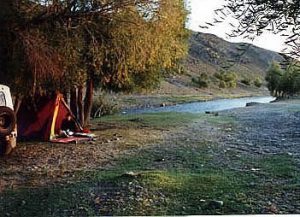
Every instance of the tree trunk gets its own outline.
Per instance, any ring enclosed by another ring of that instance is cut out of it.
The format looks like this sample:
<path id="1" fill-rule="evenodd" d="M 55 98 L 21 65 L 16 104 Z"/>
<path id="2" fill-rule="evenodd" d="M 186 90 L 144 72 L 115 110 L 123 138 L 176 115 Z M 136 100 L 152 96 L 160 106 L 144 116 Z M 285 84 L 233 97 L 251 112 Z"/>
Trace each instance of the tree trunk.
<path id="1" fill-rule="evenodd" d="M 69 106 L 69 92 L 68 91 L 63 91 L 62 93 L 65 101 Z"/>
<path id="2" fill-rule="evenodd" d="M 78 119 L 79 119 L 78 114 L 78 102 L 77 93 L 77 89 L 78 88 L 75 87 L 71 88 L 70 93 L 70 108 L 74 116 Z"/>
<path id="3" fill-rule="evenodd" d="M 87 127 L 90 123 L 91 112 L 92 108 L 93 100 L 94 87 L 94 83 L 92 79 L 89 79 L 87 82 L 87 88 L 85 97 L 84 108 L 84 126 Z"/>
<path id="4" fill-rule="evenodd" d="M 77 100 L 78 108 L 78 114 L 79 120 L 82 126 L 84 123 L 84 111 L 83 96 L 83 87 L 81 86 L 79 87 L 78 88 L 78 96 Z"/>
<path id="5" fill-rule="evenodd" d="M 22 101 L 22 97 L 18 96 L 16 96 L 15 103 L 14 104 L 14 108 L 15 114 L 17 114 L 21 105 Z"/>

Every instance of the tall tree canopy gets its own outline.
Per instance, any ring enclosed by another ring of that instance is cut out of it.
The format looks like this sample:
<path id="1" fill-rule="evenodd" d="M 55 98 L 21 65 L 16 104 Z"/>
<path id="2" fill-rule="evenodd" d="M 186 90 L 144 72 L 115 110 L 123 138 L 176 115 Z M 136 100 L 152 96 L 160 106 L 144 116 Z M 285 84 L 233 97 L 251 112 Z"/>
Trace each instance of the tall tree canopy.
<path id="1" fill-rule="evenodd" d="M 178 62 L 187 52 L 187 41 L 188 35 L 185 24 L 187 14 L 183 0 L 21 0 L 5 0 L 0 2 L 0 18 L 2 25 L 0 25 L 0 72 L 1 82 L 10 85 L 16 95 L 23 95 L 27 94 L 34 95 L 57 90 L 77 95 L 76 100 L 82 101 L 82 90 L 86 88 L 86 98 L 85 113 L 88 117 L 95 85 L 111 89 L 129 89 L 134 85 L 145 85 L 149 79 L 153 80 L 162 72 L 178 66 Z M 79 110 L 83 122 L 83 107 L 81 103 Z"/>

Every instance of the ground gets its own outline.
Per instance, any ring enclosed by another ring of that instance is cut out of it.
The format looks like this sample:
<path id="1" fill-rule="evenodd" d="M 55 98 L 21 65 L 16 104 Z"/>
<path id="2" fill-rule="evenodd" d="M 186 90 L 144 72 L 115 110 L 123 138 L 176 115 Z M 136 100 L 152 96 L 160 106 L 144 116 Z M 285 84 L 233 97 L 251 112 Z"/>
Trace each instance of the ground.
<path id="1" fill-rule="evenodd" d="M 260 105 L 220 112 L 216 114 L 190 114 L 168 113 L 164 114 L 116 115 L 94 120 L 93 131 L 100 136 L 97 141 L 91 143 L 62 145 L 46 143 L 21 143 L 12 155 L 0 159 L 0 213 L 7 216 L 67 216 L 112 215 L 173 215 L 196 214 L 222 214 L 287 213 L 300 214 L 300 100 L 290 100 L 264 105 Z"/>

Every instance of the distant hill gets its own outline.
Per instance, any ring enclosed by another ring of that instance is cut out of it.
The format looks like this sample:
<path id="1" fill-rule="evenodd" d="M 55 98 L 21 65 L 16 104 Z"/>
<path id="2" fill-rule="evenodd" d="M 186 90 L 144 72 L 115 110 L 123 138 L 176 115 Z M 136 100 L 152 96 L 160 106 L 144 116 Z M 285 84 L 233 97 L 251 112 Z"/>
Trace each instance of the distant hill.
<path id="1" fill-rule="evenodd" d="M 258 89 L 253 85 L 253 81 L 258 78 L 264 83 L 265 81 L 265 74 L 271 62 L 274 61 L 282 62 L 284 60 L 281 55 L 273 51 L 268 50 L 246 43 L 231 43 L 220 38 L 212 34 L 192 32 L 190 39 L 190 44 L 189 53 L 185 63 L 185 73 L 181 75 L 177 75 L 171 76 L 162 82 L 160 89 L 155 93 L 166 93 L 171 94 L 175 93 L 186 94 L 200 94 L 208 92 L 213 95 L 219 95 L 219 93 L 229 91 L 224 89 L 219 89 L 219 81 L 214 76 L 216 72 L 227 71 L 234 72 L 238 78 L 238 88 L 236 92 L 245 91 L 250 94 L 257 94 Z M 209 84 L 208 88 L 197 88 L 197 84 L 193 83 L 193 80 L 197 79 L 203 72 L 208 76 Z M 241 81 L 246 79 L 250 80 L 252 84 L 248 86 L 243 84 Z M 268 92 L 265 89 L 265 94 Z"/>
<path id="2" fill-rule="evenodd" d="M 280 62 L 283 61 L 283 57 L 275 52 L 268 50 L 246 43 L 231 43 L 220 38 L 212 34 L 202 33 L 194 33 L 191 34 L 190 43 L 189 55 L 187 59 L 187 69 L 193 73 L 205 72 L 209 74 L 224 69 L 236 72 L 241 77 L 256 77 L 254 76 L 264 77 L 266 71 L 272 61 L 276 61 Z"/>

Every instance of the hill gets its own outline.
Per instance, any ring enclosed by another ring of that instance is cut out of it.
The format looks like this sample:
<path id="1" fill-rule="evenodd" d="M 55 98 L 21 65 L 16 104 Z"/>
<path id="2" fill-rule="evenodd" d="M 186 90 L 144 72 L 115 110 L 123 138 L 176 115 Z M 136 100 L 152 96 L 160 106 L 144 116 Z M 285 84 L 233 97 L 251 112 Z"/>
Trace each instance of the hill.
<path id="1" fill-rule="evenodd" d="M 207 100 L 218 98 L 225 98 L 251 96 L 266 95 L 270 94 L 264 84 L 264 77 L 269 65 L 273 61 L 283 61 L 283 57 L 275 52 L 268 50 L 246 43 L 231 43 L 211 34 L 192 32 L 190 39 L 190 44 L 189 53 L 184 63 L 184 73 L 172 75 L 164 79 L 157 89 L 142 93 L 118 96 L 121 101 L 121 105 L 126 107 L 137 106 L 149 106 L 153 105 L 181 103 L 194 101 Z M 237 75 L 237 88 L 220 88 L 220 80 L 214 76 L 222 71 L 233 72 Z M 208 86 L 204 88 L 199 86 L 198 80 L 204 73 Z M 256 87 L 253 82 L 258 78 L 262 83 L 262 87 Z M 245 84 L 247 80 L 249 84 Z"/>
<path id="2" fill-rule="evenodd" d="M 202 33 L 194 33 L 191 34 L 189 54 L 186 65 L 188 70 L 194 73 L 205 72 L 210 74 L 217 71 L 221 70 L 221 69 L 233 71 L 238 74 L 239 77 L 256 76 L 264 76 L 269 64 L 273 61 L 283 61 L 283 57 L 275 52 L 258 47 L 251 44 L 243 43 L 231 43 L 220 38 L 212 34 Z"/>
<path id="3" fill-rule="evenodd" d="M 259 91 L 254 88 L 253 87 L 254 80 L 258 78 L 264 83 L 264 77 L 269 66 L 272 61 L 276 61 L 280 62 L 284 60 L 282 56 L 278 53 L 255 46 L 251 44 L 243 43 L 232 43 L 224 40 L 212 34 L 204 33 L 200 33 L 192 32 L 190 39 L 190 45 L 188 57 L 185 61 L 185 72 L 180 75 L 174 75 L 167 78 L 162 84 L 158 93 L 170 93 L 168 94 L 183 92 L 183 93 L 194 92 L 196 87 L 196 92 L 212 92 L 213 96 L 217 91 L 228 92 L 228 90 L 218 90 L 219 82 L 214 75 L 222 71 L 229 72 L 233 72 L 237 75 L 238 85 L 238 91 L 242 92 L 244 91 L 249 92 L 248 95 L 255 94 Z M 206 74 L 209 83 L 208 88 L 200 88 L 203 90 L 199 90 L 199 86 L 192 81 L 196 79 L 202 74 Z M 252 84 L 248 85 L 244 85 L 242 80 L 248 80 Z"/>

